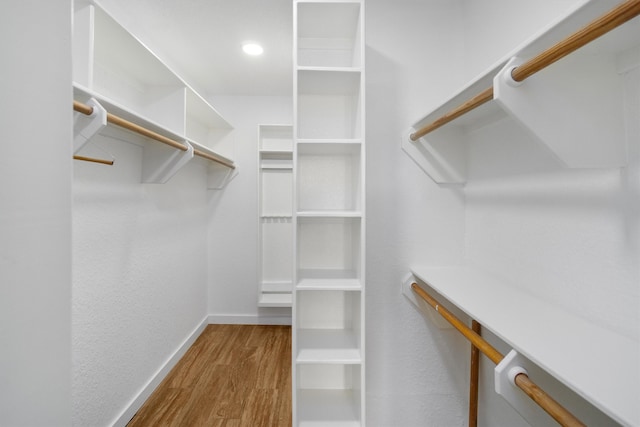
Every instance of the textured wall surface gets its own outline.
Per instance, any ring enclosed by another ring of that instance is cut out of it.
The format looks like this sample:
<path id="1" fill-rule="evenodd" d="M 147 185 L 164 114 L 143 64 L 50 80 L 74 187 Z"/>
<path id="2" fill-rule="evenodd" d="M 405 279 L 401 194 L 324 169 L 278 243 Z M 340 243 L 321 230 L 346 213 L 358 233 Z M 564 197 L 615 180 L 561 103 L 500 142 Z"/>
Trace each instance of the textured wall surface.
<path id="1" fill-rule="evenodd" d="M 468 79 L 475 76 L 567 10 L 577 1 L 513 2 L 499 0 L 447 2 L 388 2 L 367 0 L 368 261 L 367 343 L 368 424 L 378 426 L 466 425 L 468 348 L 454 332 L 438 330 L 399 295 L 397 286 L 411 265 L 444 265 L 467 261 L 512 279 L 529 292 L 637 340 L 640 308 L 638 298 L 639 268 L 638 199 L 638 95 L 637 70 L 625 76 L 630 164 L 624 169 L 567 171 L 549 168 L 549 158 L 527 148 L 526 141 L 508 139 L 517 133 L 496 126 L 478 130 L 478 140 L 469 149 L 470 182 L 464 187 L 436 186 L 399 150 L 399 137 L 413 121 L 425 114 Z M 524 426 L 529 424 L 493 391 L 493 364 L 482 362 L 480 420 L 481 426 Z M 540 381 L 585 419 L 598 426 L 616 424 L 556 381 L 541 372 Z M 487 338 L 504 353 L 510 349 L 488 332 Z M 519 153 L 512 146 L 528 149 Z"/>
<path id="2" fill-rule="evenodd" d="M 462 83 L 463 37 L 460 2 L 442 1 L 398 1 L 366 0 L 367 156 L 367 291 L 366 295 L 367 425 L 377 427 L 466 426 L 466 388 L 468 348 L 462 337 L 453 331 L 440 331 L 402 295 L 400 285 L 413 265 L 437 265 L 458 263 L 462 261 L 464 234 L 464 197 L 460 190 L 438 187 L 401 151 L 400 138 L 411 124 Z"/>
<path id="3" fill-rule="evenodd" d="M 234 125 L 234 130 L 219 144 L 221 152 L 227 152 L 238 163 L 240 173 L 231 181 L 225 191 L 209 193 L 208 234 L 209 254 L 209 312 L 212 322 L 252 323 L 269 322 L 290 322 L 291 310 L 287 308 L 258 308 L 259 279 L 258 264 L 259 247 L 258 234 L 259 227 L 258 192 L 258 124 L 292 124 L 292 97 L 218 96 L 211 100 L 221 114 Z"/>
<path id="4" fill-rule="evenodd" d="M 0 426 L 66 426 L 70 425 L 71 371 L 70 355 L 71 349 L 71 176 L 72 172 L 71 145 L 71 2 L 67 0 L 52 2 L 9 0 L 0 3 L 0 50 L 3 54 L 3 69 L 0 83 L 3 116 L 0 120 L 0 134 L 3 150 L 0 165 Z"/>
<path id="5" fill-rule="evenodd" d="M 197 160 L 180 171 L 167 184 L 140 184 L 142 147 L 108 137 L 98 137 L 94 142 L 116 158 L 116 164 L 111 167 L 87 163 L 76 163 L 74 173 L 73 260 L 73 423 L 78 426 L 111 424 L 206 316 L 207 275 L 206 258 L 207 195 L 204 165 Z"/>

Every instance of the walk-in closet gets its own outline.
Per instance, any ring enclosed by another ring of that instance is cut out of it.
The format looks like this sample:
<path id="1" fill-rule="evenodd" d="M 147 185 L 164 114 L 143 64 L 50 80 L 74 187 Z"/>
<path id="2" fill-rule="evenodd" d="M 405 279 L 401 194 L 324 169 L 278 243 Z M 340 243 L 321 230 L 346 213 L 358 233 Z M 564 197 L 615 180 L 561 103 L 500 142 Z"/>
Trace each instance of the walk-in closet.
<path id="1" fill-rule="evenodd" d="M 0 2 L 2 107 L 0 183 L 0 426 L 58 427 L 191 426 L 236 427 L 640 427 L 640 16 L 640 0 L 9 0 Z"/>

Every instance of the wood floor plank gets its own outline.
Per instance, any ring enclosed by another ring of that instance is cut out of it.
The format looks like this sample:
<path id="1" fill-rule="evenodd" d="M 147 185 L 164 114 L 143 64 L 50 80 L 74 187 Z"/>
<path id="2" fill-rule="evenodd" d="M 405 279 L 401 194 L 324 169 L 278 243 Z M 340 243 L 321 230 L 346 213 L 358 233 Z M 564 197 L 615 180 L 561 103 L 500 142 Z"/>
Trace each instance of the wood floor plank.
<path id="1" fill-rule="evenodd" d="M 192 346 L 129 423 L 127 427 L 169 426 L 243 427 L 248 426 L 291 427 L 291 328 L 287 326 L 241 325 L 208 325 Z"/>
<path id="2" fill-rule="evenodd" d="M 160 393 L 152 395 L 149 407 L 141 409 L 127 427 L 150 426 L 154 425 L 171 426 L 177 426 L 181 424 L 182 416 L 182 412 L 189 397 L 190 391 L 183 389 L 175 389 L 168 388 L 160 390 Z"/>
<path id="3" fill-rule="evenodd" d="M 250 411 L 244 411 L 240 420 L 242 425 L 260 427 L 269 427 L 278 426 L 277 420 L 278 414 L 278 407 L 279 403 L 277 390 L 260 390 L 254 389 L 249 391 L 247 398 L 246 405 L 254 409 Z"/>

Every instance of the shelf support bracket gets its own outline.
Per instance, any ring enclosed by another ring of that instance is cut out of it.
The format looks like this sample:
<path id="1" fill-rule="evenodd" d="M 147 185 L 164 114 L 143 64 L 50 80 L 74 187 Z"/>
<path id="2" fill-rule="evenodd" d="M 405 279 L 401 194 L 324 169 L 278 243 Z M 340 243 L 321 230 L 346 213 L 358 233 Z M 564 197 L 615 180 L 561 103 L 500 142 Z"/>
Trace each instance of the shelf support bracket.
<path id="1" fill-rule="evenodd" d="M 532 425 L 544 427 L 552 427 L 558 425 L 548 415 L 519 389 L 515 383 L 515 377 L 520 374 L 529 375 L 528 369 L 535 369 L 531 362 L 515 350 L 511 350 L 494 369 L 494 377 L 495 391 L 499 395 L 517 412 Z"/>
<path id="2" fill-rule="evenodd" d="M 547 149 L 563 166 L 570 168 L 612 168 L 625 166 L 627 162 L 622 103 L 622 84 L 612 61 L 606 61 L 599 55 L 591 55 L 584 57 L 569 57 L 522 82 L 517 82 L 511 77 L 512 70 L 525 62 L 520 58 L 514 56 L 494 78 L 494 99 L 503 110 L 543 147 Z"/>
<path id="3" fill-rule="evenodd" d="M 409 275 L 406 280 L 403 281 L 402 286 L 402 293 L 419 311 L 426 315 L 432 323 L 440 329 L 451 330 L 453 328 L 450 323 L 437 313 L 434 308 L 421 298 L 412 290 L 411 285 L 419 280 L 413 275 Z"/>
<path id="4" fill-rule="evenodd" d="M 92 108 L 92 113 L 88 115 L 76 112 L 74 114 L 74 154 L 76 154 L 97 134 L 105 127 L 107 126 L 107 112 L 103 106 L 98 101 L 93 98 L 91 98 L 86 104 Z"/>
<path id="5" fill-rule="evenodd" d="M 216 163 L 212 163 L 208 165 L 208 176 L 207 189 L 215 189 L 217 190 L 222 189 L 232 180 L 239 174 L 237 168 L 233 169 L 227 167 Z"/>
<path id="6" fill-rule="evenodd" d="M 164 146 L 160 144 L 146 144 L 143 150 L 142 171 L 142 183 L 157 183 L 164 184 L 170 179 L 185 165 L 194 157 L 194 147 L 186 141 L 183 142 L 188 149 L 185 151 L 177 150 L 171 147 Z"/>

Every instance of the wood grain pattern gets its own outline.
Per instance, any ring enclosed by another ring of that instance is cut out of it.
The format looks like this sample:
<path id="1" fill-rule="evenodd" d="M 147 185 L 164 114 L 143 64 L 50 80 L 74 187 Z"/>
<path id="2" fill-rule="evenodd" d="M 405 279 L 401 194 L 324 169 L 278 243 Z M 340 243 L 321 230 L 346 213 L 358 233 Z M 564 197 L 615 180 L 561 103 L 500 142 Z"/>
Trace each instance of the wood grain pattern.
<path id="1" fill-rule="evenodd" d="M 514 384 L 522 390 L 546 412 L 563 427 L 584 427 L 585 425 L 565 408 L 539 387 L 525 374 L 521 373 L 516 376 Z M 413 291 L 429 304 L 455 328 L 465 336 L 473 345 L 493 362 L 498 365 L 502 360 L 505 357 L 500 353 L 475 331 L 467 326 L 416 283 L 412 283 L 411 287 Z"/>
<path id="2" fill-rule="evenodd" d="M 512 77 L 516 82 L 520 82 L 564 57 L 601 36 L 634 18 L 640 14 L 640 0 L 627 0 L 600 17 L 558 43 L 549 48 L 512 71 Z"/>
<path id="3" fill-rule="evenodd" d="M 469 401 L 469 416 L 468 427 L 477 427 L 478 413 L 479 374 L 479 358 L 480 352 L 478 348 L 473 345 L 471 346 L 470 369 L 470 378 Z M 481 324 L 475 320 L 472 320 L 472 331 L 481 336 Z"/>
<path id="4" fill-rule="evenodd" d="M 242 325 L 208 325 L 192 346 L 129 423 L 128 427 L 156 426 L 263 427 L 291 427 L 291 328 L 286 326 Z"/>

